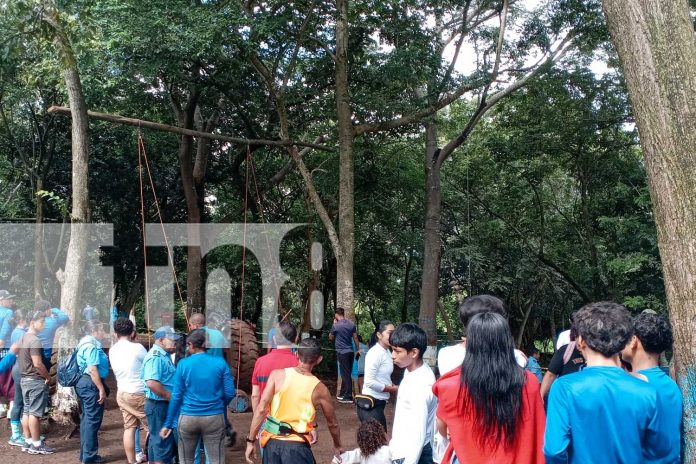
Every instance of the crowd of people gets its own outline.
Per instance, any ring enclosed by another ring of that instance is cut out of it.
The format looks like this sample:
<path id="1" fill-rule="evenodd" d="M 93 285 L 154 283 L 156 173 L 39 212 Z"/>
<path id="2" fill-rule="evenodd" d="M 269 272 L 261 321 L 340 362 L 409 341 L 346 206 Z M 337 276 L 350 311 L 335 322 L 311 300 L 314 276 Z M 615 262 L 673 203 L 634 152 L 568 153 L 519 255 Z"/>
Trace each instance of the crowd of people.
<path id="1" fill-rule="evenodd" d="M 428 344 L 425 332 L 415 324 L 381 321 L 375 331 L 373 345 L 366 354 L 362 391 L 351 397 L 349 386 L 341 389 L 336 400 L 341 403 L 354 402 L 361 423 L 357 432 L 358 449 L 344 452 L 335 412 L 326 387 L 311 373 L 322 360 L 320 345 L 313 339 L 302 340 L 296 348 L 298 356 L 292 357 L 294 328 L 288 321 L 278 325 L 277 348 L 259 360 L 255 374 L 254 416 L 247 438 L 246 462 L 253 464 L 259 443 L 264 464 L 315 463 L 311 448 L 316 440 L 316 410 L 321 407 L 334 443 L 334 463 L 377 464 L 498 464 L 585 463 L 680 463 L 682 396 L 667 368 L 660 365 L 660 357 L 672 347 L 672 330 L 666 318 L 647 310 L 633 318 L 624 306 L 611 302 L 590 303 L 574 313 L 567 341 L 558 348 L 543 378 L 538 348 L 530 349 L 526 355 L 515 347 L 503 301 L 493 296 L 481 295 L 468 298 L 458 308 L 464 334 L 460 343 L 440 350 L 437 361 L 440 379 L 422 359 Z M 339 307 L 336 311 L 331 337 L 335 342 L 342 381 L 350 385 L 348 364 L 358 356 L 351 342 L 357 331 Z M 390 438 L 384 407 L 394 396 L 396 400 Z M 399 386 L 391 381 L 395 365 L 405 371 Z"/>
<path id="2" fill-rule="evenodd" d="M 441 349 L 437 357 L 438 378 L 423 358 L 428 344 L 425 332 L 417 324 L 380 321 L 365 354 L 355 326 L 338 307 L 329 338 L 334 341 L 342 384 L 336 398 L 314 373 L 324 356 L 319 339 L 300 337 L 294 324 L 282 317 L 270 333 L 269 352 L 257 360 L 253 371 L 251 399 L 253 415 L 246 437 L 246 461 L 251 464 L 260 457 L 264 464 L 315 464 L 312 448 L 317 442 L 317 410 L 323 412 L 334 449 L 334 464 L 403 464 L 680 463 L 682 396 L 661 357 L 672 348 L 672 331 L 667 319 L 647 309 L 634 317 L 620 304 L 609 302 L 588 303 L 572 315 L 571 327 L 542 376 L 539 350 L 533 347 L 525 354 L 515 347 L 503 301 L 490 295 L 468 297 L 458 308 L 463 333 L 460 343 Z M 105 400 L 110 394 L 106 379 L 113 370 L 117 388 L 116 400 L 123 417 L 123 446 L 128 463 L 199 464 L 202 458 L 213 464 L 225 462 L 224 439 L 231 429 L 226 407 L 236 396 L 234 379 L 222 352 L 226 340 L 221 332 L 207 326 L 204 314 L 196 313 L 189 318 L 189 334 L 179 334 L 169 324 L 156 329 L 150 351 L 137 341 L 134 321 L 122 317 L 112 318 L 113 343 L 107 356 L 102 344 L 108 337 L 103 324 L 93 318 L 86 320 L 74 354 L 80 375 L 74 389 L 81 405 L 79 462 L 100 464 L 98 433 L 102 424 Z M 13 309 L 15 296 L 0 289 L 0 394 L 10 399 L 11 444 L 32 455 L 53 454 L 41 434 L 40 420 L 46 413 L 53 341 L 57 329 L 70 321 L 65 313 L 41 299 L 28 314 Z M 334 403 L 354 404 L 359 425 L 356 450 L 344 450 Z M 384 408 L 394 399 L 393 420 L 389 423 Z M 364 372 L 363 382 L 353 391 L 357 371 Z M 395 367 L 404 372 L 402 381 L 394 382 Z M 361 359 L 363 368 L 354 368 Z"/>

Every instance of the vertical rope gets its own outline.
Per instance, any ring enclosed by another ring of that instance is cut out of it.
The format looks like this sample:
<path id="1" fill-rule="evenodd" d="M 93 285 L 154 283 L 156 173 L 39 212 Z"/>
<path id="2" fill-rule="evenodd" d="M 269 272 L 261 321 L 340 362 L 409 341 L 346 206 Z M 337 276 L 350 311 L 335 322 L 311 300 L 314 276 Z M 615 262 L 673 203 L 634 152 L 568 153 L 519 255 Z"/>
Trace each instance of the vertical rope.
<path id="1" fill-rule="evenodd" d="M 238 349 L 237 368 L 236 377 L 237 389 L 239 388 L 241 365 L 242 332 L 243 310 L 245 286 L 246 251 L 247 226 L 248 206 L 248 191 L 250 162 L 251 155 L 250 148 L 247 144 L 246 170 L 245 179 L 244 210 L 243 243 L 242 254 L 241 294 L 240 296 L 239 315 L 239 328 Z"/>
<path id="2" fill-rule="evenodd" d="M 255 188 L 257 201 L 259 212 L 264 229 L 264 235 L 269 256 L 271 252 L 271 249 L 267 231 L 266 222 L 264 215 L 264 209 L 255 173 L 255 168 L 253 162 L 253 157 L 249 153 L 249 163 Z M 290 310 L 286 312 L 283 309 L 282 301 L 280 297 L 280 290 L 277 281 L 274 279 L 275 289 L 275 295 L 277 299 L 279 310 L 283 316 L 281 320 L 284 322 L 291 312 Z"/>
<path id="3" fill-rule="evenodd" d="M 151 334 L 150 312 L 149 309 L 149 297 L 147 271 L 147 255 L 146 240 L 145 217 L 144 191 L 143 180 L 143 164 L 142 166 L 143 152 L 142 147 L 144 146 L 142 140 L 142 134 L 138 130 L 137 147 L 138 155 L 139 177 L 141 208 L 141 228 L 143 253 L 144 273 L 145 305 L 146 319 L 148 330 L 148 343 L 150 347 L 152 345 Z"/>
<path id="4" fill-rule="evenodd" d="M 161 227 L 163 236 L 167 250 L 168 257 L 172 270 L 175 281 L 175 283 L 182 308 L 184 307 L 184 302 L 174 262 L 174 256 L 172 248 L 169 244 L 168 238 L 163 224 L 163 220 L 154 183 L 151 172 L 149 162 L 142 137 L 140 135 L 139 140 L 139 152 L 141 151 L 145 162 L 145 166 L 147 170 L 149 181 L 155 204 L 157 213 Z M 189 324 L 189 319 L 186 309 L 184 309 L 184 314 L 188 328 Z"/>

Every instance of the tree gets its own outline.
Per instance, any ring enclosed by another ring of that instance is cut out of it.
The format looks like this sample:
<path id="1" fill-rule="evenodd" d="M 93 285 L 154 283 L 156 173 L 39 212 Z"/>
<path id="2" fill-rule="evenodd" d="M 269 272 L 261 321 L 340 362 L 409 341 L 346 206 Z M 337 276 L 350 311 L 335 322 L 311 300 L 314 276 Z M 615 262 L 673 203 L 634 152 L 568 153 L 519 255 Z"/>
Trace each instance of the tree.
<path id="1" fill-rule="evenodd" d="M 693 180 L 696 175 L 696 101 L 696 39 L 688 4 L 685 0 L 637 0 L 628 2 L 619 0 L 602 0 L 609 30 L 622 63 L 643 148 L 654 211 L 667 296 L 675 338 L 676 371 L 684 397 L 684 462 L 692 462 L 696 457 L 696 403 L 693 397 L 696 385 L 696 288 L 693 284 L 696 274 L 696 184 Z"/>

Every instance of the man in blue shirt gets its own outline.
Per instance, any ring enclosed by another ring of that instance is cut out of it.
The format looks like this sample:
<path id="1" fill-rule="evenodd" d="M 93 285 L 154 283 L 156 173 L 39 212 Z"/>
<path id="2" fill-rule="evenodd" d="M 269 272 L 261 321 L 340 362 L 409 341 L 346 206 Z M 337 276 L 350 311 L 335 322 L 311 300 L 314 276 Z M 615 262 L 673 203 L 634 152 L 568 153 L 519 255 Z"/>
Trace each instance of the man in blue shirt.
<path id="1" fill-rule="evenodd" d="M 102 423 L 104 410 L 104 405 L 109 392 L 105 382 L 109 372 L 109 365 L 108 358 L 102 347 L 102 341 L 106 336 L 103 326 L 98 320 L 89 320 L 84 328 L 85 336 L 78 342 L 76 360 L 77 364 L 83 374 L 75 386 L 75 392 L 79 400 L 82 412 L 80 420 L 80 462 L 84 464 L 100 464 L 106 461 L 98 454 L 98 433 Z"/>
<path id="2" fill-rule="evenodd" d="M 540 383 L 542 382 L 542 372 L 541 367 L 538 361 L 540 357 L 539 350 L 532 346 L 528 352 L 528 357 L 527 366 L 524 368 L 528 371 L 532 373 L 536 376 Z"/>
<path id="3" fill-rule="evenodd" d="M 227 341 L 221 331 L 206 326 L 206 318 L 204 314 L 200 313 L 193 313 L 189 318 L 189 330 L 193 331 L 197 329 L 204 329 L 207 338 L 206 342 L 207 354 L 224 358 L 223 348 L 228 346 Z"/>
<path id="4" fill-rule="evenodd" d="M 621 369 L 619 354 L 633 334 L 633 326 L 629 311 L 621 305 L 611 302 L 598 302 L 586 305 L 576 313 L 575 320 L 579 334 L 577 343 L 585 358 L 587 366 L 582 371 L 561 377 L 552 385 L 549 397 L 544 449 L 547 464 L 606 464 L 633 464 L 643 462 L 644 450 L 649 450 L 657 456 L 666 453 L 670 444 L 662 435 L 660 428 L 662 422 L 656 391 L 652 386 Z"/>
<path id="5" fill-rule="evenodd" d="M 88 304 L 83 308 L 82 313 L 83 317 L 86 321 L 90 321 L 94 319 L 95 319 L 96 313 L 96 309 Z"/>
<path id="6" fill-rule="evenodd" d="M 38 300 L 34 306 L 34 311 L 41 311 L 45 313 L 45 328 L 37 335 L 43 347 L 43 359 L 47 369 L 50 371 L 51 365 L 51 360 L 54 342 L 56 333 L 59 328 L 67 324 L 70 320 L 69 316 L 64 312 L 57 308 L 52 308 L 52 306 L 47 300 Z"/>
<path id="7" fill-rule="evenodd" d="M 11 333 L 13 329 L 13 309 L 15 305 L 15 300 L 14 302 L 15 295 L 10 294 L 7 290 L 0 290 L 0 347 L 5 351 L 9 348 L 10 344 Z"/>
<path id="8" fill-rule="evenodd" d="M 176 349 L 176 342 L 181 336 L 175 332 L 171 326 L 162 326 L 154 333 L 155 343 L 143 361 L 141 377 L 145 384 L 145 413 L 147 417 L 149 427 L 152 432 L 148 442 L 148 457 L 150 462 L 165 464 L 171 464 L 174 454 L 174 440 L 171 434 L 162 438 L 157 431 L 163 429 L 167 414 L 168 406 L 174 386 L 175 367 L 170 356 Z"/>
<path id="9" fill-rule="evenodd" d="M 334 323 L 329 336 L 329 340 L 335 340 L 335 347 L 337 355 L 342 383 L 340 392 L 337 399 L 340 403 L 353 403 L 352 380 L 352 373 L 353 361 L 359 359 L 360 353 L 354 351 L 354 346 L 359 346 L 356 327 L 353 322 L 345 318 L 345 314 L 344 309 L 339 307 L 335 311 Z"/>
<path id="10" fill-rule="evenodd" d="M 669 453 L 665 455 L 656 455 L 655 450 L 648 448 L 644 450 L 645 463 L 658 464 L 671 464 L 680 462 L 681 444 L 681 430 L 683 403 L 681 392 L 677 384 L 659 365 L 660 354 L 672 347 L 673 337 L 671 327 L 667 318 L 654 313 L 644 312 L 633 318 L 635 333 L 622 352 L 622 358 L 631 364 L 634 373 L 645 378 L 656 390 L 661 419 L 659 429 L 663 441 L 667 442 Z"/>

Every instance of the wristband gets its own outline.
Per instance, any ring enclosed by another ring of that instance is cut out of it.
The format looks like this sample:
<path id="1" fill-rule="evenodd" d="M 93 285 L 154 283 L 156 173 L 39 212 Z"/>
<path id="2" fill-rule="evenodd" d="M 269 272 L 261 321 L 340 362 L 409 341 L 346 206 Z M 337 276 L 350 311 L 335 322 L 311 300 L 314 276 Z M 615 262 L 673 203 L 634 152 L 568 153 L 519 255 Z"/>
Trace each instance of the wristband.
<path id="1" fill-rule="evenodd" d="M 256 443 L 257 440 L 255 439 L 251 439 L 248 435 L 245 439 L 246 442 L 250 444 L 252 444 Z"/>

